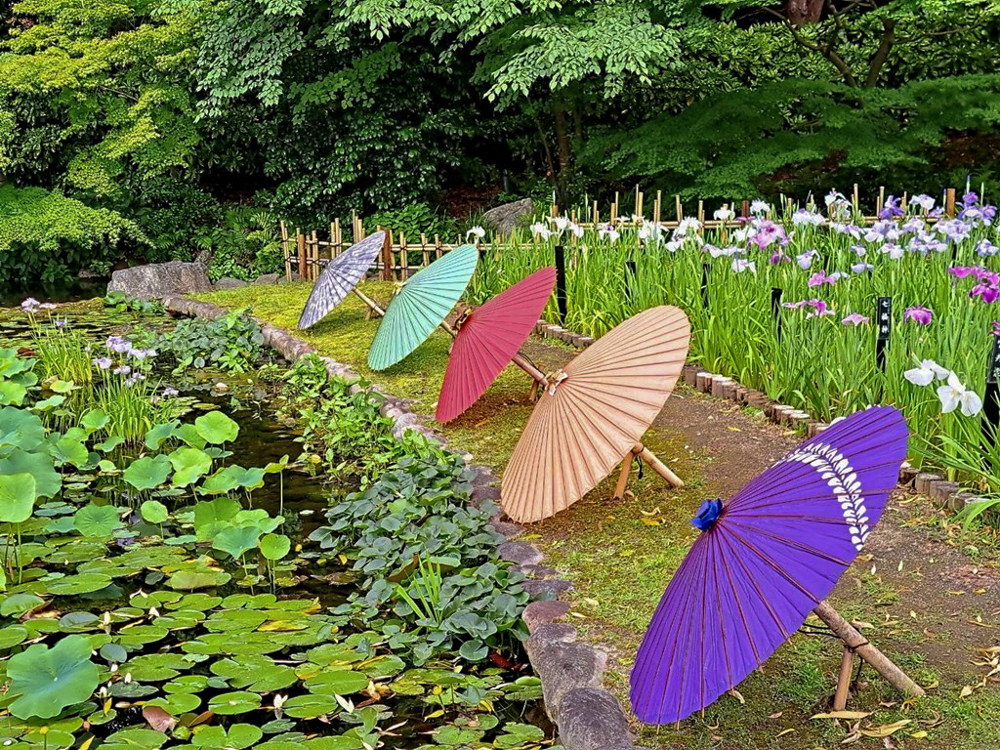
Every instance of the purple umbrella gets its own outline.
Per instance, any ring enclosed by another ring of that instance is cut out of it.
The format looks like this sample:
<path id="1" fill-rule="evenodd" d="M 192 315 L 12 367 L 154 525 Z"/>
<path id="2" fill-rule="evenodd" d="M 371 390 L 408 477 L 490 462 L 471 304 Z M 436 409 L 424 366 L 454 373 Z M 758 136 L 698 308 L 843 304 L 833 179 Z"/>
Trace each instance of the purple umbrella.
<path id="1" fill-rule="evenodd" d="M 701 709 L 741 682 L 802 625 L 808 615 L 830 592 L 861 549 L 869 533 L 880 518 L 888 496 L 896 484 L 907 446 L 907 429 L 901 414 L 890 407 L 875 407 L 842 420 L 789 453 L 742 489 L 729 503 L 708 500 L 692 523 L 702 531 L 667 587 L 640 648 L 631 678 L 631 704 L 636 717 L 647 723 L 673 723 Z"/>

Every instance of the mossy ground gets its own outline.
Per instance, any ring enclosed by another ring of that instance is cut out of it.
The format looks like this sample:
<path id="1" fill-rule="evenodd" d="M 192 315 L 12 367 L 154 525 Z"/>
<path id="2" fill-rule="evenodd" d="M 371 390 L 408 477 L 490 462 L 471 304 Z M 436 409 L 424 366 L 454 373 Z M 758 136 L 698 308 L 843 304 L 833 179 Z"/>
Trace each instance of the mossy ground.
<path id="1" fill-rule="evenodd" d="M 865 624 L 862 631 L 922 685 L 929 686 L 927 699 L 908 702 L 867 667 L 848 709 L 872 713 L 858 722 L 809 719 L 829 708 L 841 655 L 839 642 L 821 635 L 797 634 L 739 687 L 739 696 L 726 696 L 679 727 L 636 727 L 640 745 L 653 748 L 722 748 L 726 750 L 831 750 L 842 745 L 873 748 L 947 748 L 951 750 L 991 750 L 1000 746 L 1000 696 L 995 677 L 987 677 L 998 657 L 985 651 L 996 644 L 1000 630 L 997 575 L 993 569 L 997 540 L 991 532 L 972 537 L 962 535 L 951 518 L 919 499 L 896 497 L 867 553 L 846 573 L 831 600 L 846 617 Z M 571 619 L 585 637 L 611 649 L 606 684 L 627 706 L 628 676 L 634 655 L 662 591 L 696 535 L 688 520 L 706 494 L 724 494 L 732 489 L 734 467 L 752 459 L 762 466 L 781 455 L 781 440 L 753 442 L 749 435 L 777 432 L 759 416 L 681 389 L 667 405 L 676 427 L 655 426 L 644 441 L 657 455 L 679 457 L 670 465 L 687 481 L 684 490 L 672 491 L 648 469 L 641 479 L 633 472 L 628 495 L 619 503 L 609 502 L 614 476 L 559 516 L 530 528 L 525 536 L 545 549 L 548 563 L 573 580 Z M 318 325 L 300 335 L 324 354 L 353 366 L 362 377 L 381 383 L 389 393 L 412 400 L 415 412 L 432 416 L 444 373 L 450 338 L 440 331 L 399 365 L 374 374 L 364 362 L 378 322 L 365 319 L 362 301 L 352 296 Z M 482 400 L 454 423 L 440 430 L 451 443 L 473 452 L 477 460 L 500 473 L 532 408 L 525 398 L 529 382 L 520 370 L 509 366 Z M 293 332 L 311 285 L 284 284 L 272 287 L 249 287 L 198 296 L 226 307 L 251 307 L 257 316 Z M 573 356 L 566 347 L 532 341 L 529 354 L 545 372 Z M 384 303 L 392 292 L 390 284 L 369 282 L 364 291 Z M 910 721 L 886 738 L 857 734 L 854 728 L 870 732 L 903 720 Z M 718 419 L 712 441 L 699 430 Z M 975 689 L 963 698 L 965 685 Z"/>

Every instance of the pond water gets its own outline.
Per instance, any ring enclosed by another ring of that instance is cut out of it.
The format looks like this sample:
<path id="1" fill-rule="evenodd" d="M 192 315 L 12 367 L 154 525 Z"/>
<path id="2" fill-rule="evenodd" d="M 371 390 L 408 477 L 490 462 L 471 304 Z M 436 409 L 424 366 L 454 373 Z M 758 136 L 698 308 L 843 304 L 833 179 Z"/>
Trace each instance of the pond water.
<path id="1" fill-rule="evenodd" d="M 63 303 L 83 301 L 104 295 L 109 279 L 105 278 L 77 278 L 56 284 L 45 285 L 40 287 L 33 287 L 29 290 L 21 289 L 0 289 L 0 308 L 11 307 L 17 307 L 25 298 L 31 297 L 43 303 Z"/>
<path id="2" fill-rule="evenodd" d="M 343 498 L 350 488 L 317 475 L 314 462 L 296 463 L 303 451 L 301 426 L 275 411 L 274 388 L 250 375 L 230 376 L 206 369 L 179 378 L 157 364 L 137 387 L 160 379 L 178 389 L 177 402 L 190 408 L 161 443 L 151 437 L 159 424 L 132 443 L 116 446 L 71 384 L 49 378 L 33 413 L 10 406 L 0 410 L 0 473 L 20 476 L 35 438 L 28 420 L 44 420 L 55 448 L 37 447 L 54 455 L 61 489 L 39 497 L 29 520 L 8 526 L 3 548 L 7 587 L 0 599 L 0 664 L 11 679 L 11 716 L 0 717 L 0 740 L 13 747 L 68 748 L 89 741 L 106 748 L 203 747 L 334 750 L 494 747 L 539 748 L 546 735 L 525 718 L 538 715 L 539 685 L 529 672 L 462 662 L 451 652 L 419 660 L 393 647 L 383 628 L 384 614 L 364 618 L 345 604 L 354 591 L 350 560 L 318 559 L 304 539 L 326 520 L 331 498 Z M 67 673 L 58 697 L 33 697 L 30 674 L 18 677 L 18 660 L 36 648 L 30 663 L 61 665 L 58 648 L 82 642 L 100 679 L 95 693 L 80 669 Z M 141 327 L 171 326 L 169 319 L 101 309 L 96 303 L 79 312 L 57 314 L 75 331 L 83 332 L 97 354 L 106 338 Z M 0 316 L 0 347 L 21 347 L 20 358 L 0 357 L 0 372 L 38 353 L 31 322 L 18 314 Z M 259 487 L 245 477 L 256 468 L 286 462 L 288 466 L 264 475 Z M 236 489 L 220 492 L 210 483 L 232 469 Z M 285 554 L 265 558 L 264 538 L 288 545 Z M 156 402 L 166 392 L 159 383 L 149 391 Z M 239 433 L 223 438 L 232 419 Z M 507 654 L 523 664 L 522 651 Z"/>

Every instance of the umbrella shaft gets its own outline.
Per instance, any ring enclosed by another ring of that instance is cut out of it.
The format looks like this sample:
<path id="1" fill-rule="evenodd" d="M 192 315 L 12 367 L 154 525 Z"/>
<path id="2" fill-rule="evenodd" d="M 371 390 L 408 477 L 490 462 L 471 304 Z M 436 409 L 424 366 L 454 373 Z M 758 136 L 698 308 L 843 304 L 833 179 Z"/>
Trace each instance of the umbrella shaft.
<path id="1" fill-rule="evenodd" d="M 897 689 L 906 694 L 914 696 L 923 696 L 925 691 L 911 679 L 880 651 L 868 642 L 866 638 L 837 612 L 825 599 L 815 607 L 814 611 L 848 647 L 869 664 L 884 678 Z"/>
<path id="2" fill-rule="evenodd" d="M 385 317 L 385 312 L 378 304 L 359 289 L 356 286 L 353 291 L 368 307 L 381 317 Z"/>
<path id="3" fill-rule="evenodd" d="M 528 361 L 519 353 L 515 353 L 511 361 L 519 367 L 536 381 L 544 385 L 546 381 L 545 375 L 537 368 Z"/>

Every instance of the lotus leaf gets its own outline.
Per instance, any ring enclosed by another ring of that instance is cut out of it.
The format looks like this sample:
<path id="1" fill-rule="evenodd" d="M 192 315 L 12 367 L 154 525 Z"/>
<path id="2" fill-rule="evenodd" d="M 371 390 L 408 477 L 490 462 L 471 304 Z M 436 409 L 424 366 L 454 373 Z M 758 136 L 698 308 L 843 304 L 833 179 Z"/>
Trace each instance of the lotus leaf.
<path id="1" fill-rule="evenodd" d="M 172 481 L 172 487 L 185 487 L 196 481 L 211 470 L 212 460 L 203 450 L 189 447 L 180 447 L 167 456 L 174 469 L 174 475 Z"/>
<path id="2" fill-rule="evenodd" d="M 60 406 L 66 401 L 66 397 L 61 395 L 53 395 L 49 397 L 35 402 L 31 407 L 32 410 L 42 412 L 48 412 Z M 0 383 L 0 395 L 4 389 L 4 386 L 9 384 Z M 23 403 L 23 395 L 20 400 L 12 403 L 20 404 Z"/>
<path id="3" fill-rule="evenodd" d="M 263 485 L 264 470 L 257 468 L 248 469 L 235 465 L 231 465 L 220 470 L 206 479 L 201 486 L 201 491 L 207 494 L 224 494 L 241 487 L 248 490 L 256 489 Z"/>
<path id="4" fill-rule="evenodd" d="M 107 453 L 113 450 L 125 442 L 125 437 L 114 435 L 99 443 L 93 445 L 94 449 L 103 453 Z M 107 471 L 107 470 L 102 467 L 102 471 Z"/>
<path id="5" fill-rule="evenodd" d="M 233 715 L 251 711 L 259 707 L 261 703 L 260 695 L 249 692 L 231 692 L 212 697 L 209 702 L 209 709 L 220 715 Z"/>
<path id="6" fill-rule="evenodd" d="M 70 635 L 63 638 L 51 648 L 43 644 L 34 644 L 24 651 L 11 657 L 7 665 L 7 676 L 11 681 L 9 693 L 18 697 L 9 707 L 11 713 L 21 719 L 55 717 L 66 707 L 87 700 L 98 685 L 98 667 L 90 661 L 91 645 L 87 638 L 77 635 Z"/>
<path id="7" fill-rule="evenodd" d="M 119 508 L 109 505 L 99 506 L 92 503 L 77 511 L 74 518 L 74 526 L 84 537 L 103 538 L 110 537 L 117 529 L 123 526 L 119 516 Z"/>
<path id="8" fill-rule="evenodd" d="M 35 479 L 31 474 L 25 473 L 6 475 L 0 475 L 0 522 L 19 524 L 31 517 L 36 497 L 36 484 Z"/>
<path id="9" fill-rule="evenodd" d="M 211 501 L 197 503 L 194 508 L 194 525 L 197 538 L 203 541 L 211 540 L 218 531 L 227 526 L 229 521 L 234 518 L 241 509 L 239 502 L 229 497 L 221 497 Z"/>
<path id="10" fill-rule="evenodd" d="M 216 445 L 233 442 L 239 434 L 239 426 L 235 421 L 220 411 L 212 411 L 197 418 L 194 422 L 195 429 L 206 442 Z"/>
<path id="11" fill-rule="evenodd" d="M 213 548 L 226 552 L 231 555 L 233 559 L 240 560 L 245 553 L 257 547 L 261 532 L 260 528 L 254 524 L 236 526 L 229 526 L 219 531 L 213 539 Z"/>
<path id="12" fill-rule="evenodd" d="M 89 434 L 105 428 L 111 419 L 107 415 L 102 409 L 91 409 L 84 414 L 79 423 Z"/>
<path id="13" fill-rule="evenodd" d="M 174 436 L 178 438 L 188 446 L 199 449 L 204 449 L 207 444 L 204 438 L 198 432 L 193 424 L 182 424 L 174 431 Z"/>
<path id="14" fill-rule="evenodd" d="M 26 746 L 43 747 L 47 750 L 58 750 L 58 748 L 69 748 L 74 744 L 76 739 L 72 733 L 61 730 L 55 730 L 48 726 L 44 732 L 38 728 L 24 736 L 23 740 Z"/>
<path id="15" fill-rule="evenodd" d="M 90 455 L 86 447 L 81 441 L 67 436 L 63 436 L 54 442 L 50 450 L 52 456 L 60 462 L 71 464 L 79 468 L 83 468 L 88 464 Z"/>
<path id="16" fill-rule="evenodd" d="M 27 394 L 27 390 L 24 385 L 8 380 L 6 381 L 0 381 L 0 405 L 10 405 L 16 407 L 21 407 Z"/>
<path id="17" fill-rule="evenodd" d="M 145 446 L 150 450 L 158 450 L 163 442 L 174 436 L 176 430 L 180 423 L 176 420 L 169 423 L 155 425 L 146 433 L 145 440 Z"/>
<path id="18" fill-rule="evenodd" d="M 140 513 L 142 517 L 146 522 L 154 524 L 162 524 L 169 518 L 169 512 L 167 507 L 158 501 L 154 500 L 148 500 L 143 502 L 140 508 Z"/>
<path id="19" fill-rule="evenodd" d="M 122 475 L 126 482 L 140 491 L 152 490 L 165 482 L 171 470 L 171 463 L 165 455 L 158 455 L 154 457 L 145 456 L 134 461 L 124 470 Z"/>
<path id="20" fill-rule="evenodd" d="M 14 448 L 8 451 L 5 457 L 0 458 L 0 475 L 29 474 L 33 476 L 36 484 L 35 493 L 40 497 L 52 498 L 59 492 L 62 482 L 62 477 L 55 470 L 52 457 L 46 452 L 29 452 L 22 448 Z"/>
<path id="21" fill-rule="evenodd" d="M 0 410 L 0 448 L 7 446 L 14 446 L 26 451 L 33 451 L 41 446 L 45 438 L 45 429 L 41 419 L 36 415 L 28 411 L 12 406 L 6 406 Z"/>
<path id="22" fill-rule="evenodd" d="M 260 547 L 261 553 L 266 559 L 274 561 L 282 559 L 290 552 L 291 546 L 290 540 L 287 536 L 270 533 L 264 536 L 260 541 Z"/>

